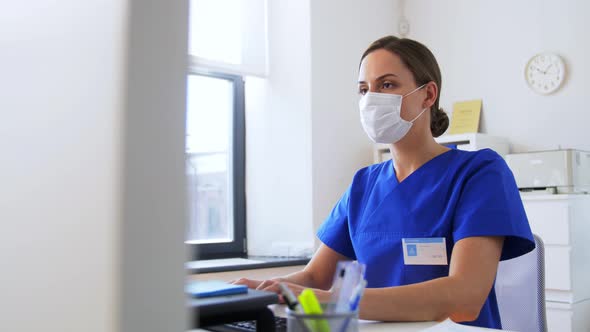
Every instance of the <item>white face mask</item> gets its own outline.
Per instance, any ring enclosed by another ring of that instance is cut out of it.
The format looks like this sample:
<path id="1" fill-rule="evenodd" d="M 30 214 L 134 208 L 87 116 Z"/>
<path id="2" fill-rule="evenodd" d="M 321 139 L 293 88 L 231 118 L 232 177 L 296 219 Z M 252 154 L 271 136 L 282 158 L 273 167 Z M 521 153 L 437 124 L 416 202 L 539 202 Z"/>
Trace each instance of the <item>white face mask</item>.
<path id="1" fill-rule="evenodd" d="M 414 121 L 422 115 L 428 108 L 423 109 L 413 120 L 407 121 L 401 118 L 401 111 L 402 99 L 427 85 L 425 84 L 404 95 L 369 92 L 362 96 L 359 103 L 361 122 L 364 129 L 370 139 L 377 143 L 381 143 L 388 144 L 397 142 L 407 134 L 412 126 Z"/>

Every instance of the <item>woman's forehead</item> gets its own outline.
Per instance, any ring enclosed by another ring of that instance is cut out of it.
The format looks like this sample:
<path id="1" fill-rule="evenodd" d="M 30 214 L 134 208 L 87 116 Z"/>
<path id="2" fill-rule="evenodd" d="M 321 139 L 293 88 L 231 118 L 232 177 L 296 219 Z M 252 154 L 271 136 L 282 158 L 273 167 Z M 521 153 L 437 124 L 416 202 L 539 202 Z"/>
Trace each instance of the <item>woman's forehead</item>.
<path id="1" fill-rule="evenodd" d="M 411 73 L 406 67 L 399 56 L 389 51 L 383 49 L 379 49 L 368 54 L 361 62 L 359 73 L 359 81 L 364 81 L 366 82 L 375 80 L 386 74 L 392 74 L 402 79 L 407 78 Z"/>

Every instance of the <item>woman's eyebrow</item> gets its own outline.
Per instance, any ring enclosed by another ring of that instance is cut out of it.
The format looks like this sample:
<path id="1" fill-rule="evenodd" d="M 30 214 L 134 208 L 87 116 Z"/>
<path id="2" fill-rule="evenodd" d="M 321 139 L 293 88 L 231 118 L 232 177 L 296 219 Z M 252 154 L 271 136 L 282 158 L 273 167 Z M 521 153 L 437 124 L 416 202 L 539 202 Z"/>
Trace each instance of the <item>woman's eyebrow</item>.
<path id="1" fill-rule="evenodd" d="M 392 73 L 387 73 L 385 74 L 380 76 L 376 78 L 376 80 L 380 80 L 389 76 L 391 76 L 398 77 L 398 76 Z M 367 83 L 364 81 L 360 81 L 357 83 L 362 84 Z"/>

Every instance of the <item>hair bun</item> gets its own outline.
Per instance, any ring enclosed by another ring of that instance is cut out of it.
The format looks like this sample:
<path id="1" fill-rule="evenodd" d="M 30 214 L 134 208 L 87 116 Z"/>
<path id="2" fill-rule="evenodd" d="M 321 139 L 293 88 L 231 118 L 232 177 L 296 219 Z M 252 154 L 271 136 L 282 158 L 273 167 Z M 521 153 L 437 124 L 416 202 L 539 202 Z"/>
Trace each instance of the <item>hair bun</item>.
<path id="1" fill-rule="evenodd" d="M 430 125 L 432 134 L 434 137 L 438 137 L 442 135 L 448 128 L 449 124 L 449 119 L 446 113 L 440 108 L 436 108 L 431 111 L 431 118 Z"/>

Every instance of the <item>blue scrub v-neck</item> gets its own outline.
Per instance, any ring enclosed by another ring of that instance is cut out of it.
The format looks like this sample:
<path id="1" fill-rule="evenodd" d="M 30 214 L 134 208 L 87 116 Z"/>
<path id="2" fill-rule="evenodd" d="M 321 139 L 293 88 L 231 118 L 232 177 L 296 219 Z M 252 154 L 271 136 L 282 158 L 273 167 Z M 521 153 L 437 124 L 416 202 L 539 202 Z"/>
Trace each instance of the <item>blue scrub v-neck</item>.
<path id="1" fill-rule="evenodd" d="M 435 167 L 441 163 L 446 162 L 444 161 L 438 160 L 447 157 L 446 155 L 453 153 L 454 149 L 450 149 L 435 156 L 431 159 L 427 161 L 413 172 L 407 176 L 405 179 L 400 182 L 397 177 L 392 158 L 388 161 L 390 164 L 386 166 L 392 170 L 394 183 L 396 186 L 404 182 L 410 178 L 414 176 L 414 177 L 419 176 L 421 172 L 428 172 L 428 168 Z"/>

